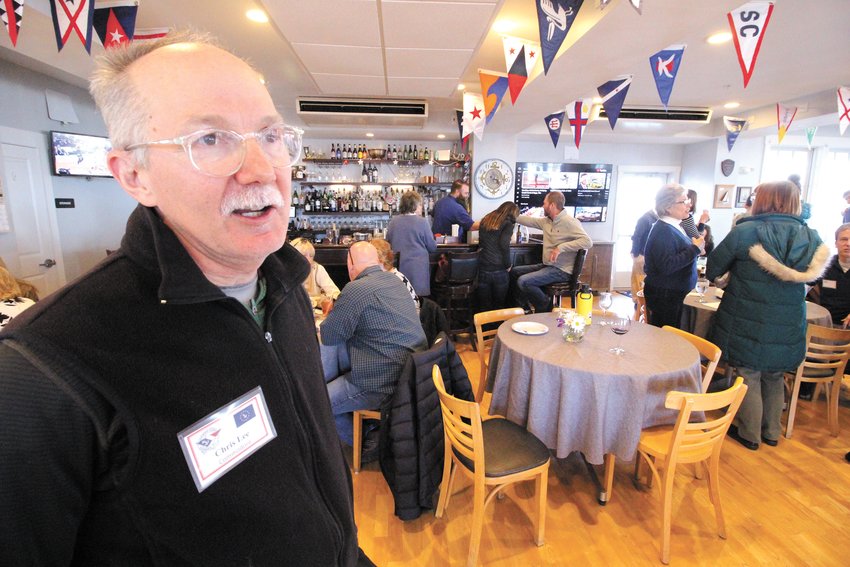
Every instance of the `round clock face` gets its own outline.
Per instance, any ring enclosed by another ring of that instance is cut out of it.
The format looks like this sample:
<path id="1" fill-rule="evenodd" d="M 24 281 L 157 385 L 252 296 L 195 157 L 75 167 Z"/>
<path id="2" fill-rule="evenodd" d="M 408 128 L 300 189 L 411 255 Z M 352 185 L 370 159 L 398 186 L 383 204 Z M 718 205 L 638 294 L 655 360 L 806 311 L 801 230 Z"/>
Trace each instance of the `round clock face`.
<path id="1" fill-rule="evenodd" d="M 481 163 L 476 170 L 474 180 L 477 191 L 482 195 L 488 198 L 494 199 L 504 197 L 512 187 L 513 183 L 513 174 L 508 164 L 502 160 L 498 159 L 490 159 Z"/>

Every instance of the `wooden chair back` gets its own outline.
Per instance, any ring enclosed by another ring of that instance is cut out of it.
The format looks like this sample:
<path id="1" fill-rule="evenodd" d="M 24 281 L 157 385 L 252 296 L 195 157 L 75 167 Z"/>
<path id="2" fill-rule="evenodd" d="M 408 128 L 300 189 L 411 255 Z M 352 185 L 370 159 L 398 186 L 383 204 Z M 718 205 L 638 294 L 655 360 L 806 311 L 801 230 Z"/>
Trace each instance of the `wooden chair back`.
<path id="1" fill-rule="evenodd" d="M 515 307 L 476 313 L 474 317 L 474 322 L 480 366 L 480 375 L 475 394 L 475 398 L 478 403 L 482 402 L 489 366 L 489 356 L 498 328 L 496 324 L 524 314 L 524 310 L 519 307 Z"/>
<path id="2" fill-rule="evenodd" d="M 701 362 L 701 366 L 703 373 L 701 392 L 705 394 L 714 375 L 722 353 L 721 349 L 709 341 L 705 339 L 693 334 L 674 327 L 665 325 L 662 329 L 673 333 L 689 341 L 697 350 L 702 358 L 706 359 L 706 363 Z"/>
<path id="3" fill-rule="evenodd" d="M 484 476 L 484 453 L 482 424 L 480 407 L 478 403 L 461 400 L 447 393 L 438 364 L 433 366 L 432 373 L 432 378 L 438 393 L 442 412 L 445 436 L 450 443 L 452 450 L 473 462 L 476 475 Z"/>

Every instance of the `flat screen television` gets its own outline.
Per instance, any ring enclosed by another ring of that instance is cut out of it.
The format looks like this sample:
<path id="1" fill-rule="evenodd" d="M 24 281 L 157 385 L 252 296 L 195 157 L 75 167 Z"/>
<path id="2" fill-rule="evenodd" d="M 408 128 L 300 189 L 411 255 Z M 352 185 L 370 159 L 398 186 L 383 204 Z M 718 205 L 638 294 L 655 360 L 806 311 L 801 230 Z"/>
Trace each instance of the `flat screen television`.
<path id="1" fill-rule="evenodd" d="M 545 194 L 553 190 L 559 190 L 564 194 L 566 210 L 580 222 L 605 222 L 607 218 L 609 193 L 613 169 L 612 164 L 585 164 L 563 163 L 517 162 L 515 170 L 515 190 L 514 201 L 519 207 L 522 214 L 543 216 L 542 207 Z"/>
<path id="2" fill-rule="evenodd" d="M 52 175 L 63 176 L 104 177 L 113 177 L 107 166 L 107 154 L 111 149 L 111 143 L 107 137 L 51 131 L 51 151 L 53 168 Z"/>

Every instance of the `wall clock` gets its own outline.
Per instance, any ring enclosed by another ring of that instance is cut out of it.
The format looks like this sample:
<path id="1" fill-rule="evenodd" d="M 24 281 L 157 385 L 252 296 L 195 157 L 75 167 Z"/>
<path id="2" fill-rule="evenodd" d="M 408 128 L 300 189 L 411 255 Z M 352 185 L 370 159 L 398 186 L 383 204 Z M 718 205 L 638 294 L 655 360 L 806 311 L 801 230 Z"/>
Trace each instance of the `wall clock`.
<path id="1" fill-rule="evenodd" d="M 507 194 L 513 185 L 513 174 L 511 168 L 505 161 L 498 159 L 490 159 L 484 161 L 477 167 L 474 178 L 475 189 L 482 195 L 487 198 L 494 199 L 500 198 Z"/>

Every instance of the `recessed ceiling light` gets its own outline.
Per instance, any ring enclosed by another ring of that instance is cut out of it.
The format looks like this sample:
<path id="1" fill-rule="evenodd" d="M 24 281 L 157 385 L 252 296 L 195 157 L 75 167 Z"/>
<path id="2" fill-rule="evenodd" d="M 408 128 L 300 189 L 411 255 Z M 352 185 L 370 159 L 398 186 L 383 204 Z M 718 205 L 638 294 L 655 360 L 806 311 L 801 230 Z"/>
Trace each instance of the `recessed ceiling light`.
<path id="1" fill-rule="evenodd" d="M 457 90 L 462 91 L 466 89 L 465 84 L 461 83 L 457 85 Z"/>
<path id="2" fill-rule="evenodd" d="M 370 137 L 370 138 L 374 137 L 374 133 L 368 132 L 370 133 L 365 133 L 366 137 Z"/>
<path id="3" fill-rule="evenodd" d="M 507 33 L 511 31 L 516 28 L 517 23 L 511 20 L 503 19 L 504 20 L 499 20 L 492 25 L 492 30 L 498 33 Z"/>
<path id="4" fill-rule="evenodd" d="M 438 134 L 437 137 L 439 139 L 445 139 L 446 137 L 446 135 L 444 134 Z"/>
<path id="5" fill-rule="evenodd" d="M 250 20 L 259 23 L 268 23 L 268 17 L 266 13 L 262 10 L 258 9 L 251 9 L 246 12 L 246 17 Z"/>
<path id="6" fill-rule="evenodd" d="M 719 44 L 726 43 L 732 39 L 732 34 L 728 31 L 724 31 L 713 34 L 706 39 L 707 43 L 714 45 Z"/>
<path id="7" fill-rule="evenodd" d="M 724 108 L 728 109 L 732 109 L 737 108 L 740 106 L 740 102 L 729 102 L 725 104 L 724 103 Z"/>

